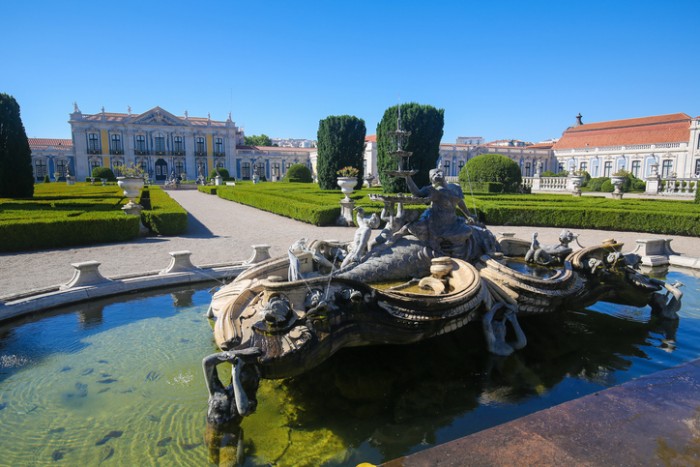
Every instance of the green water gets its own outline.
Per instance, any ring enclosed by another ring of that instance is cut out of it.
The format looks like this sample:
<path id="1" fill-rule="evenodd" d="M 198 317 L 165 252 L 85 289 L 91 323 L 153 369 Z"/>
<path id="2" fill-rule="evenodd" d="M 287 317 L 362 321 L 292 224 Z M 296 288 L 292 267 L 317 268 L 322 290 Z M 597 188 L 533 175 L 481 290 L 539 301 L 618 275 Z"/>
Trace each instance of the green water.
<path id="1" fill-rule="evenodd" d="M 509 358 L 496 358 L 485 353 L 478 325 L 416 345 L 347 349 L 307 375 L 289 381 L 262 381 L 257 412 L 244 420 L 241 455 L 244 465 L 355 465 L 360 462 L 379 463 L 444 442 L 631 379 L 700 357 L 700 279 L 675 271 L 668 278 L 686 283 L 680 322 L 672 325 L 649 318 L 649 311 L 602 303 L 590 309 L 553 314 L 521 320 L 529 345 Z M 36 319 L 0 325 L 0 465 L 211 465 L 234 457 L 236 443 L 229 434 L 216 444 L 207 440 L 205 420 L 207 394 L 201 371 L 201 358 L 215 351 L 210 324 L 204 315 L 210 298 L 207 288 L 135 296 L 74 307 Z"/>

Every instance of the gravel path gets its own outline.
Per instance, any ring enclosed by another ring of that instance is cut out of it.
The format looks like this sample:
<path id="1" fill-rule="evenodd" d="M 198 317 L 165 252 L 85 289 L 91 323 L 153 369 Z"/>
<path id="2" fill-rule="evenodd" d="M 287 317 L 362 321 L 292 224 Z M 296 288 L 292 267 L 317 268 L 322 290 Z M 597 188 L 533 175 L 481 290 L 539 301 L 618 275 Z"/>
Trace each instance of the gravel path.
<path id="1" fill-rule="evenodd" d="M 100 272 L 106 277 L 161 270 L 169 264 L 169 252 L 187 250 L 192 252 L 191 260 L 194 266 L 243 260 L 251 256 L 253 244 L 269 244 L 271 256 L 283 255 L 292 243 L 301 238 L 351 241 L 355 229 L 344 227 L 318 227 L 279 216 L 193 190 L 168 191 L 171 196 L 189 212 L 188 230 L 184 235 L 176 237 L 143 237 L 132 242 L 29 252 L 0 254 L 0 297 L 68 282 L 74 273 L 71 263 L 93 260 L 101 263 Z M 574 229 L 583 245 L 588 246 L 611 237 L 626 244 L 625 252 L 633 250 L 637 239 L 658 238 L 673 238 L 671 245 L 679 253 L 689 256 L 700 256 L 700 238 L 625 232 L 614 232 Z M 490 228 L 494 233 L 513 232 L 518 238 L 529 239 L 533 231 L 539 231 L 539 239 L 542 244 L 555 244 L 561 229 L 505 226 L 495 226 Z"/>

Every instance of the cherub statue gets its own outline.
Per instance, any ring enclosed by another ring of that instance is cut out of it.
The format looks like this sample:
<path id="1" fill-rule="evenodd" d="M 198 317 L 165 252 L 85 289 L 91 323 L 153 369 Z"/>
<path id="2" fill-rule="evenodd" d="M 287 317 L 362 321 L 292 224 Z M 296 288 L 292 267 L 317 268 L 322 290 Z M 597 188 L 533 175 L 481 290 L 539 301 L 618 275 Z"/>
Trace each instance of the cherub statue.
<path id="1" fill-rule="evenodd" d="M 356 221 L 358 228 L 355 233 L 353 241 L 350 247 L 350 251 L 341 264 L 341 269 L 353 263 L 359 263 L 367 251 L 368 244 L 371 233 L 371 229 L 380 227 L 380 222 L 379 218 L 375 212 L 370 216 L 366 216 L 363 207 L 356 207 Z"/>

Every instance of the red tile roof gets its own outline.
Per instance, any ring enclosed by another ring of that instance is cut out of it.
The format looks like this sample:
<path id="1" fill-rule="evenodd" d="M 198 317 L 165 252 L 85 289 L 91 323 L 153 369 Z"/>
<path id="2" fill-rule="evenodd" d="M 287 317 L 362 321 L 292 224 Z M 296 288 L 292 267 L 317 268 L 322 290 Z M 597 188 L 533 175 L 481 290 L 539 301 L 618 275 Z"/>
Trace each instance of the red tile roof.
<path id="1" fill-rule="evenodd" d="M 373 135 L 368 135 L 365 137 L 365 141 L 370 142 L 375 142 L 377 141 L 377 137 L 376 134 L 371 134 Z"/>
<path id="2" fill-rule="evenodd" d="M 30 148 L 37 149 L 45 149 L 49 147 L 55 147 L 59 146 L 67 148 L 72 148 L 73 144 L 71 139 L 45 138 L 28 138 Z"/>
<path id="3" fill-rule="evenodd" d="M 568 128 L 559 140 L 553 147 L 554 150 L 591 147 L 601 147 L 627 145 L 672 143 L 681 142 L 689 142 L 691 117 L 683 113 L 611 121 L 591 123 Z"/>

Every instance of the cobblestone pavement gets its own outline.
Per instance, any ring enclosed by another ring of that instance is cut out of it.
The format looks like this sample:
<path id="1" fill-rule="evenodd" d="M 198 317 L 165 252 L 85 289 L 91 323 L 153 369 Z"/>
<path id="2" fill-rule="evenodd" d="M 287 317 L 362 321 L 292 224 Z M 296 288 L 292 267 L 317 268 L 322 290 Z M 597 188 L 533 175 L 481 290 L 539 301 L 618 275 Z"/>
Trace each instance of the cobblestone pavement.
<path id="1" fill-rule="evenodd" d="M 130 242 L 29 252 L 0 254 L 0 297 L 68 282 L 74 273 L 71 263 L 93 260 L 101 263 L 100 272 L 106 277 L 161 270 L 168 266 L 170 258 L 168 252 L 186 250 L 192 251 L 191 261 L 197 266 L 243 260 L 251 256 L 253 244 L 269 244 L 271 256 L 283 255 L 292 243 L 301 238 L 351 241 L 355 229 L 344 227 L 318 227 L 269 213 L 192 190 L 176 190 L 168 193 L 189 212 L 188 230 L 184 235 L 175 237 L 144 237 Z M 626 244 L 625 252 L 633 250 L 637 239 L 656 238 L 673 238 L 671 245 L 679 253 L 690 256 L 700 256 L 700 238 L 625 232 L 609 232 L 573 229 L 580 235 L 580 242 L 586 246 L 611 237 Z M 533 231 L 539 231 L 539 239 L 542 244 L 556 243 L 561 229 L 508 226 L 490 226 L 494 233 L 511 232 L 520 238 L 529 239 Z"/>

